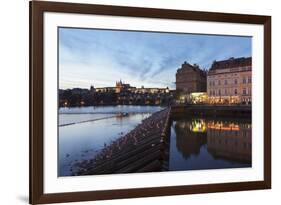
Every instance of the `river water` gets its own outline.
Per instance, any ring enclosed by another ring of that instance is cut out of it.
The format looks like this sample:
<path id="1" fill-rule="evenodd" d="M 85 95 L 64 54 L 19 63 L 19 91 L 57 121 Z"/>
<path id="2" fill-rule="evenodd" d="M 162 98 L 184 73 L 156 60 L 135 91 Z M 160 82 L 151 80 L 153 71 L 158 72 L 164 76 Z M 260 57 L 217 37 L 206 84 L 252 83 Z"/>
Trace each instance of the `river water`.
<path id="1" fill-rule="evenodd" d="M 125 106 L 84 107 L 66 108 L 60 108 L 59 113 L 59 136 L 58 140 L 59 144 L 59 165 L 58 176 L 67 176 L 71 175 L 71 167 L 76 163 L 83 160 L 87 160 L 92 158 L 106 145 L 118 138 L 124 135 L 141 123 L 142 120 L 148 117 L 153 113 L 162 110 L 163 108 L 156 106 Z M 121 116 L 120 113 L 127 113 L 126 116 Z"/>
<path id="2" fill-rule="evenodd" d="M 186 170 L 214 169 L 229 168 L 240 168 L 251 167 L 252 155 L 252 136 L 251 121 L 243 119 L 215 119 L 193 118 L 181 118 L 173 121 L 171 126 L 170 147 L 169 166 L 169 170 L 173 171 Z"/>
<path id="3" fill-rule="evenodd" d="M 173 171 L 222 168 L 234 168 L 251 167 L 251 122 L 246 120 L 214 119 L 191 118 L 184 117 L 174 120 L 171 124 L 169 159 L 169 170 Z M 153 113 L 165 108 L 154 106 L 125 106 L 117 106 L 64 108 L 60 108 L 59 113 L 59 136 L 58 140 L 59 144 L 59 165 L 58 176 L 69 176 L 72 172 L 71 167 L 75 164 L 84 160 L 90 160 L 105 146 L 109 144 L 116 139 L 126 134 L 140 123 L 144 119 L 148 117 Z M 120 115 L 120 113 L 126 113 L 126 115 Z"/>

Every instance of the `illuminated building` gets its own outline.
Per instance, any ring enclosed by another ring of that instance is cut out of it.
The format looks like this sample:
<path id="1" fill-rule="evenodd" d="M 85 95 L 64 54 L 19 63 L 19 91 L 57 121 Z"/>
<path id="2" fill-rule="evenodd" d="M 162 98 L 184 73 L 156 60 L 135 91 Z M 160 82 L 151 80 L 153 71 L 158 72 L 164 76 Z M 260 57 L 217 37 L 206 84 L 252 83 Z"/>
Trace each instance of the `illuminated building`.
<path id="1" fill-rule="evenodd" d="M 252 91 L 252 58 L 250 57 L 246 58 L 242 57 L 243 58 L 231 58 L 227 60 L 219 61 L 214 61 L 208 73 L 207 78 L 207 91 L 209 98 L 209 103 L 236 104 L 251 104 L 252 100 L 251 101 Z"/>
<path id="2" fill-rule="evenodd" d="M 208 102 L 208 97 L 207 92 L 194 92 L 196 93 L 192 93 L 189 95 L 189 99 L 190 103 L 195 104 L 203 104 Z"/>
<path id="3" fill-rule="evenodd" d="M 168 87 L 164 88 L 145 88 L 143 85 L 141 88 L 137 88 L 135 89 L 135 93 L 143 93 L 141 94 L 148 93 L 152 94 L 161 93 L 169 93 L 170 91 Z"/>
<path id="4" fill-rule="evenodd" d="M 103 87 L 99 88 L 95 88 L 95 92 L 104 93 L 108 92 L 115 93 L 116 91 L 116 87 Z"/>

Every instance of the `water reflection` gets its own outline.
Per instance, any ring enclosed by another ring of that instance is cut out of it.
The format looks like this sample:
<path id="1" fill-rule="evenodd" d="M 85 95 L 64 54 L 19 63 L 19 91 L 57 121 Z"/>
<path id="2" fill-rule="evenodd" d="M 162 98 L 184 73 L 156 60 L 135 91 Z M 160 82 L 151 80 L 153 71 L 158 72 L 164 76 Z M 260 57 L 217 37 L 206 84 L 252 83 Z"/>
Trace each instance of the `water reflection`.
<path id="1" fill-rule="evenodd" d="M 202 169 L 225 168 L 251 167 L 251 120 L 229 120 L 225 119 L 221 120 L 205 119 L 179 119 L 172 122 L 170 149 L 170 170 L 189 170 Z"/>
<path id="2" fill-rule="evenodd" d="M 200 121 L 195 120 L 190 122 L 188 121 L 179 121 L 175 123 L 174 128 L 175 126 L 176 138 L 176 143 L 177 149 L 181 152 L 183 157 L 187 159 L 192 155 L 197 155 L 200 153 L 200 149 L 202 145 L 206 144 L 207 140 L 206 138 L 206 134 L 203 127 L 206 123 L 200 123 Z"/>
<path id="3" fill-rule="evenodd" d="M 208 123 L 207 128 L 208 126 L 207 133 L 207 146 L 208 150 L 214 157 L 219 158 L 234 160 L 249 163 L 251 163 L 251 124 L 247 123 L 227 122 L 215 122 L 213 121 Z"/>

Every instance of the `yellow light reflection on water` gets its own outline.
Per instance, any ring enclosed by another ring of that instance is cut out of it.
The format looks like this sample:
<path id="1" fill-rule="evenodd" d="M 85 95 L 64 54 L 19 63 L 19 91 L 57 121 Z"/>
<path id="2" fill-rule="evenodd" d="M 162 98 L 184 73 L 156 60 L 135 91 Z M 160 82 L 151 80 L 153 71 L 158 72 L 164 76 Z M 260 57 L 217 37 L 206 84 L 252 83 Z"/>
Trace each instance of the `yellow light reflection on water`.
<path id="1" fill-rule="evenodd" d="M 206 132 L 206 124 L 204 120 L 196 120 L 192 122 L 191 130 L 194 132 Z"/>
<path id="2" fill-rule="evenodd" d="M 240 126 L 237 124 L 233 123 L 213 122 L 208 122 L 207 124 L 205 120 L 193 120 L 189 128 L 192 132 L 205 132 L 208 130 L 206 129 L 211 129 L 227 131 L 238 131 L 240 130 Z"/>

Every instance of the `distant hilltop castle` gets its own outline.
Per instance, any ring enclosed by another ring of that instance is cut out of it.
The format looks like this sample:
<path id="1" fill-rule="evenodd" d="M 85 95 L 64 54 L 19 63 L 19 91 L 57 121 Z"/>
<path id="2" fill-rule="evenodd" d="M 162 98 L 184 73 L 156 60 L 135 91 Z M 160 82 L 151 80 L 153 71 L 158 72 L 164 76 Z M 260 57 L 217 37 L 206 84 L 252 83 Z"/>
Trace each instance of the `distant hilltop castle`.
<path id="1" fill-rule="evenodd" d="M 146 88 L 143 86 L 139 87 L 141 88 L 134 87 L 127 83 L 125 83 L 120 79 L 121 80 L 117 81 L 116 80 L 115 87 L 106 87 L 94 88 L 94 86 L 91 86 L 90 90 L 92 91 L 90 92 L 98 92 L 102 93 L 106 92 L 115 93 L 142 93 L 142 94 L 146 93 L 150 94 L 149 93 L 153 94 L 156 93 L 169 93 L 169 91 L 170 91 L 168 87 L 164 88 Z"/>
<path id="2" fill-rule="evenodd" d="M 130 84 L 127 84 L 123 83 L 121 79 L 119 80 L 121 81 L 116 81 L 116 87 L 115 85 L 116 89 L 116 93 L 119 93 L 123 91 L 123 90 L 127 90 L 131 88 Z"/>

